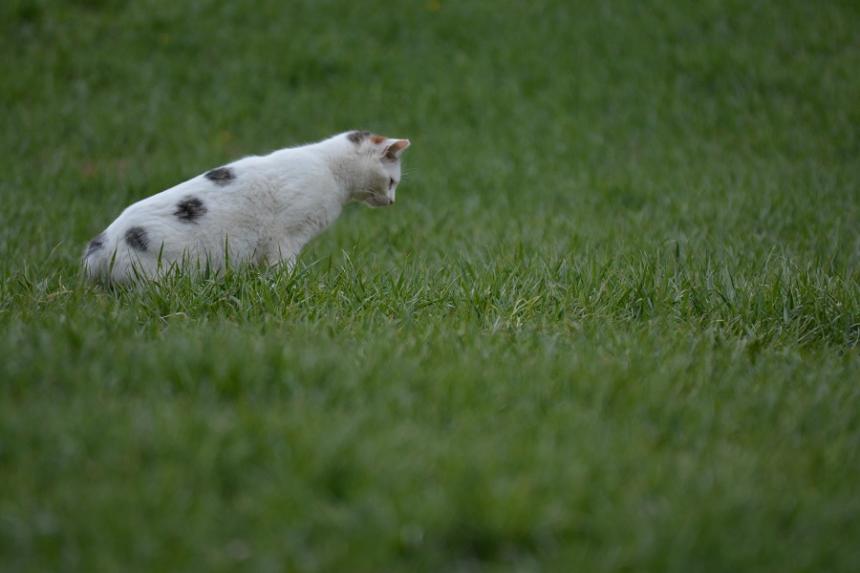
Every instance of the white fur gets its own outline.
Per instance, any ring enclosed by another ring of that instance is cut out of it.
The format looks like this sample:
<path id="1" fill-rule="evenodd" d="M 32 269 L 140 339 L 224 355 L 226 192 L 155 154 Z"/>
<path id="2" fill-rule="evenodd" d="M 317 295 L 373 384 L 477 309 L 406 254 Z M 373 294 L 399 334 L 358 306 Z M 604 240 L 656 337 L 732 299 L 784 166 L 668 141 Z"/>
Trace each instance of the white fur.
<path id="1" fill-rule="evenodd" d="M 223 270 L 228 256 L 230 263 L 292 264 L 304 246 L 337 219 L 345 203 L 360 201 L 372 206 L 392 205 L 400 178 L 400 156 L 410 141 L 384 138 L 364 132 L 346 132 L 317 143 L 279 150 L 264 156 L 250 156 L 226 165 L 235 177 L 231 181 L 216 182 L 202 174 L 129 206 L 89 247 L 83 261 L 86 276 L 92 279 L 122 282 L 139 277 L 153 277 L 176 265 Z M 196 197 L 206 211 L 192 221 L 177 215 L 179 202 Z M 125 235 L 133 228 L 144 229 L 147 245 L 145 250 L 133 248 L 134 240 L 128 241 Z"/>

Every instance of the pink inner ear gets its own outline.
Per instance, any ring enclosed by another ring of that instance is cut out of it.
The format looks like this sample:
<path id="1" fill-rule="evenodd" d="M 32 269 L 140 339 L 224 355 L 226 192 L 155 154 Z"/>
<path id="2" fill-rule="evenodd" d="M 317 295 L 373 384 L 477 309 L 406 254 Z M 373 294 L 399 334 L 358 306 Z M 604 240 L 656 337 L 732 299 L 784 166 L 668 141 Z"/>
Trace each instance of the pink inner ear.
<path id="1" fill-rule="evenodd" d="M 395 141 L 387 147 L 385 151 L 385 155 L 392 158 L 397 158 L 404 150 L 410 146 L 410 141 L 406 139 L 401 139 Z"/>

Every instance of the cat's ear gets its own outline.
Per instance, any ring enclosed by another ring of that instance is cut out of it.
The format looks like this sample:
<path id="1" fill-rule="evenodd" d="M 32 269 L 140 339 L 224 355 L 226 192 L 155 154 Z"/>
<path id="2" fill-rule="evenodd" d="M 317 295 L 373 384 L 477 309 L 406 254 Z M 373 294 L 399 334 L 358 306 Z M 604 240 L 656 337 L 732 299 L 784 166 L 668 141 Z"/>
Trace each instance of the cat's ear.
<path id="1" fill-rule="evenodd" d="M 386 159 L 395 160 L 399 159 L 400 155 L 410 146 L 410 141 L 407 139 L 395 139 L 391 140 L 388 140 L 383 154 Z"/>

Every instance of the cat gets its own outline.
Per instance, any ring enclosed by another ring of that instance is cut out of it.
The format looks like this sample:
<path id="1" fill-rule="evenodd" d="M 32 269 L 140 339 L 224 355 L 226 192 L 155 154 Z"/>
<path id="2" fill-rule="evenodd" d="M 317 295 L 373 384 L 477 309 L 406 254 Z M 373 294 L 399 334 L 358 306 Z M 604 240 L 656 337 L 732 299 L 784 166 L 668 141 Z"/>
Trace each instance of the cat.
<path id="1" fill-rule="evenodd" d="M 400 155 L 411 145 L 408 139 L 389 138 L 364 131 L 351 131 L 338 134 L 317 143 L 279 150 L 263 156 L 250 156 L 209 171 L 131 205 L 85 248 L 83 263 L 85 276 L 94 281 L 113 283 L 132 282 L 140 278 L 155 278 L 168 269 L 192 266 L 218 271 L 230 264 L 252 263 L 262 265 L 285 263 L 291 268 L 303 247 L 336 220 L 345 204 L 356 200 L 375 208 L 392 205 L 401 176 Z"/>

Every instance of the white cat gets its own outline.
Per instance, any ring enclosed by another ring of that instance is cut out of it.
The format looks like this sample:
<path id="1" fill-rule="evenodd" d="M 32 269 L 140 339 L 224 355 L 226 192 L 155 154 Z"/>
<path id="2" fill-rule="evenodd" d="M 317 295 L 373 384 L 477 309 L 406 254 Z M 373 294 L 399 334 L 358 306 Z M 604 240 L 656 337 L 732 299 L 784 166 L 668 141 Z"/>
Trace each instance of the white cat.
<path id="1" fill-rule="evenodd" d="M 174 266 L 192 264 L 199 268 L 222 269 L 228 257 L 231 264 L 249 262 L 261 264 L 293 263 L 303 247 L 337 218 L 346 202 L 360 201 L 374 207 L 392 205 L 401 175 L 400 156 L 410 144 L 409 140 L 388 138 L 365 131 L 353 131 L 339 134 L 317 143 L 279 150 L 264 156 L 250 156 L 207 172 L 129 206 L 108 228 L 89 243 L 83 258 L 84 272 L 89 279 L 123 283 L 139 277 L 151 278 Z"/>

